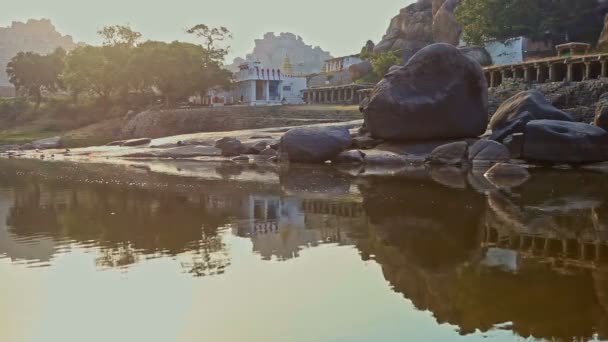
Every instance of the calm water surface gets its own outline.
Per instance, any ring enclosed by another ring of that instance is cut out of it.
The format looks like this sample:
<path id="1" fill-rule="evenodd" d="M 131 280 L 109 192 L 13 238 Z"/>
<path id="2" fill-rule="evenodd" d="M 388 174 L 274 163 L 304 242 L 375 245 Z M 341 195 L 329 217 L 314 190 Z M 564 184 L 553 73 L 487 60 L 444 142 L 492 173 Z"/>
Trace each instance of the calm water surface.
<path id="1" fill-rule="evenodd" d="M 186 177 L 159 173 L 139 167 L 83 165 L 4 160 L 0 162 L 0 341 L 443 341 L 503 341 L 522 340 L 583 341 L 608 339 L 608 176 L 591 173 L 540 171 L 525 185 L 509 190 L 491 191 L 479 176 L 454 173 L 411 174 L 407 177 L 352 179 L 342 172 L 321 168 L 282 171 L 220 165 L 210 171 L 190 163 L 161 166 Z"/>

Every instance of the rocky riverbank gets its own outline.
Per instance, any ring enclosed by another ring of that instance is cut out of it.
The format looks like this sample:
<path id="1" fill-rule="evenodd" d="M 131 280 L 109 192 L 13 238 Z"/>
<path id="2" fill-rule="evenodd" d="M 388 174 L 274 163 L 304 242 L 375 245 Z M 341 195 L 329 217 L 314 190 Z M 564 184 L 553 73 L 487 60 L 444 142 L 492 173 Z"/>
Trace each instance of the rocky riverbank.
<path id="1" fill-rule="evenodd" d="M 458 188 L 471 186 L 482 191 L 487 188 L 513 188 L 530 179 L 530 169 L 548 167 L 562 170 L 577 169 L 608 172 L 608 133 L 606 123 L 608 103 L 602 95 L 604 80 L 592 81 L 585 84 L 557 84 L 543 85 L 514 94 L 501 102 L 489 120 L 487 114 L 497 97 L 510 95 L 507 89 L 492 89 L 488 97 L 487 83 L 480 65 L 449 44 L 435 44 L 421 50 L 403 67 L 392 71 L 375 88 L 370 96 L 361 104 L 364 120 L 299 126 L 180 135 L 156 139 L 144 138 L 118 141 L 102 146 L 70 150 L 57 148 L 60 142 L 50 140 L 34 142 L 28 150 L 5 148 L 4 156 L 13 157 L 112 163 L 145 163 L 150 160 L 212 162 L 237 168 L 265 167 L 282 170 L 292 164 L 331 164 L 330 168 L 353 177 L 384 176 L 428 176 L 442 184 Z M 593 125 L 581 121 L 580 115 L 558 108 L 554 104 L 590 103 L 598 98 Z M 544 96 L 543 88 L 556 89 Z"/>

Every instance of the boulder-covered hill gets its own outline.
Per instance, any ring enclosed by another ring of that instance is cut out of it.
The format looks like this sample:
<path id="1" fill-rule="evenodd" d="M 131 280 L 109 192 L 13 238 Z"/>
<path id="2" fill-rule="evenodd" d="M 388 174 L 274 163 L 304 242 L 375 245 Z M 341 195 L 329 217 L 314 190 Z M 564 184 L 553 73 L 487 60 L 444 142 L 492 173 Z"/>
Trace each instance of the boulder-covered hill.
<path id="1" fill-rule="evenodd" d="M 288 56 L 292 64 L 295 73 L 309 74 L 319 72 L 324 64 L 325 60 L 332 58 L 331 54 L 317 46 L 315 47 L 306 44 L 301 37 L 291 33 L 281 33 L 277 36 L 273 31 L 265 34 L 262 39 L 256 39 L 254 50 L 244 58 L 236 58 L 233 63 L 229 66 L 230 70 L 234 71 L 238 70 L 238 66 L 246 60 L 252 60 L 261 62 L 265 67 L 276 68 L 281 68 L 286 55 Z"/>
<path id="2" fill-rule="evenodd" d="M 60 34 L 50 20 L 46 19 L 30 19 L 26 22 L 14 22 L 8 27 L 0 27 L 0 86 L 9 86 L 8 78 L 5 72 L 6 66 L 12 57 L 18 53 L 30 51 L 42 54 L 47 54 L 60 47 L 68 51 L 78 46 L 71 36 Z"/>
<path id="3" fill-rule="evenodd" d="M 392 18 L 386 33 L 378 44 L 374 47 L 374 52 L 399 51 L 405 62 L 417 52 L 426 46 L 435 43 L 448 43 L 454 45 L 458 45 L 460 36 L 462 31 L 454 16 L 454 10 L 460 2 L 460 0 L 418 0 L 418 1 L 402 9 L 398 15 Z"/>

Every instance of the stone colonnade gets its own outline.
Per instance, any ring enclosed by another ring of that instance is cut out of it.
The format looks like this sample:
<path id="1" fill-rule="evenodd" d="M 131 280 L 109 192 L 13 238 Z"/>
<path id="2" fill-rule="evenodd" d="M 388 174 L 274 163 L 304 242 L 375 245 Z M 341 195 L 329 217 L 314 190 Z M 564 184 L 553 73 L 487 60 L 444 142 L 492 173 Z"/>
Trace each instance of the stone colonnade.
<path id="1" fill-rule="evenodd" d="M 335 103 L 358 104 L 363 98 L 360 94 L 360 90 L 373 87 L 374 86 L 359 85 L 351 84 L 351 85 L 317 88 L 312 88 L 305 90 L 304 95 L 307 104 L 330 104 Z"/>
<path id="2" fill-rule="evenodd" d="M 534 82 L 539 83 L 567 81 L 572 82 L 595 79 L 599 77 L 608 77 L 608 54 L 553 58 L 526 62 L 518 64 L 494 66 L 483 68 L 489 87 L 496 87 L 503 83 L 503 80 L 510 78 L 519 79 L 525 82 Z"/>

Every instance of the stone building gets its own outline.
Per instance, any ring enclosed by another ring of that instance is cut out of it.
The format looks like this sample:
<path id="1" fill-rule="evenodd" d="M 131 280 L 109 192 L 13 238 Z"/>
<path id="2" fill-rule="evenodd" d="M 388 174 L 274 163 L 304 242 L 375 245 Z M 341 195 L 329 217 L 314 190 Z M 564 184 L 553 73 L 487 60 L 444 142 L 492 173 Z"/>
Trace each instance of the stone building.
<path id="1" fill-rule="evenodd" d="M 326 60 L 322 69 L 322 72 L 326 73 L 341 72 L 348 69 L 351 65 L 355 65 L 364 61 L 357 55 L 351 55 L 349 56 L 339 57 Z"/>
<path id="2" fill-rule="evenodd" d="M 302 92 L 307 88 L 307 82 L 305 77 L 297 76 L 284 73 L 279 69 L 265 67 L 259 62 L 247 62 L 239 65 L 239 70 L 235 75 L 235 88 L 233 92 L 235 103 L 255 106 L 260 105 L 302 104 L 304 103 Z M 289 65 L 288 59 L 286 64 Z"/>

